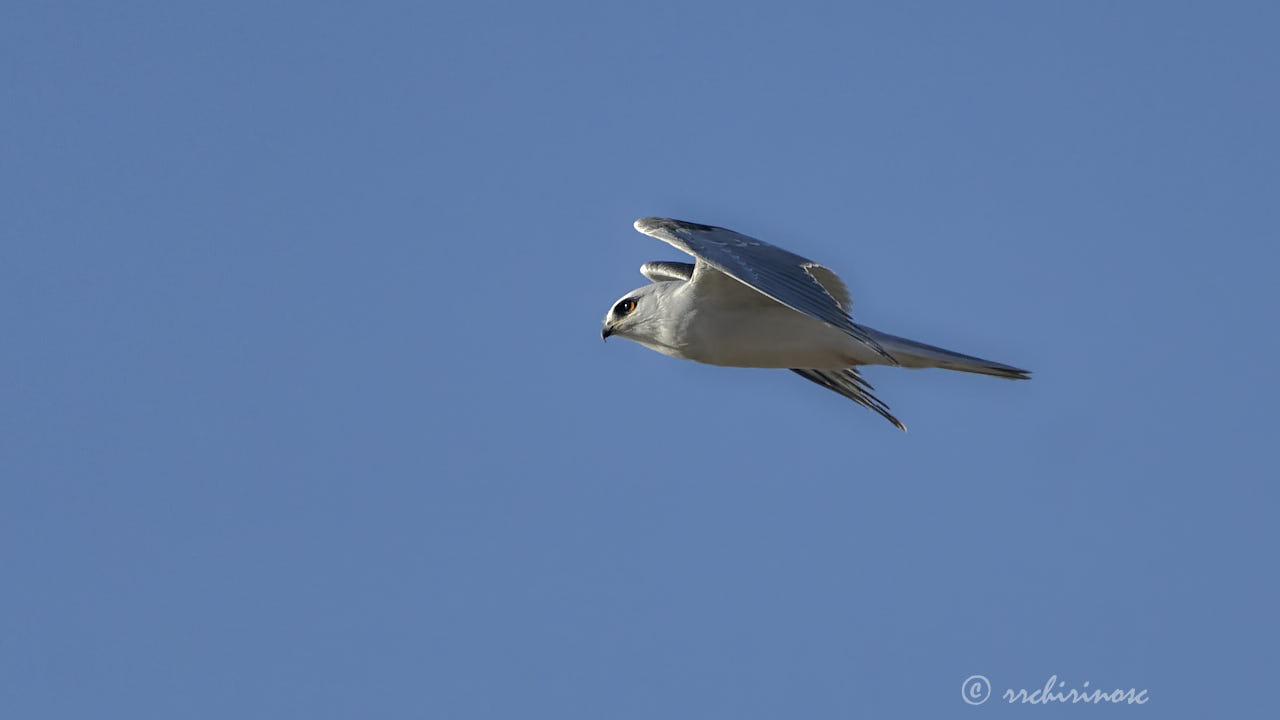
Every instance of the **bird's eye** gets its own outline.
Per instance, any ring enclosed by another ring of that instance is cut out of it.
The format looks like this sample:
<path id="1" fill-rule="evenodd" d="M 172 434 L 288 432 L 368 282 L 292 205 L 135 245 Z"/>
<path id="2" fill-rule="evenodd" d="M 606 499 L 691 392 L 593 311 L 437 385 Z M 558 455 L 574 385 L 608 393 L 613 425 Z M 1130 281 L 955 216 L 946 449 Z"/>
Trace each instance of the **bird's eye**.
<path id="1" fill-rule="evenodd" d="M 619 316 L 624 316 L 632 312 L 636 306 L 636 300 L 628 298 L 618 303 L 618 304 L 615 308 L 615 313 Z"/>

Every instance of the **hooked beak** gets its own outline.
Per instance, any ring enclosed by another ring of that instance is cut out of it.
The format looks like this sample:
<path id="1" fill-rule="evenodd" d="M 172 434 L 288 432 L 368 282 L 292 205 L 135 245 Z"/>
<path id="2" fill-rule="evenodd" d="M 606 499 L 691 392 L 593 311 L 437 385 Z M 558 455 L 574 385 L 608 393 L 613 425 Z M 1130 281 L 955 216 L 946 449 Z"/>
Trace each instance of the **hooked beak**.
<path id="1" fill-rule="evenodd" d="M 606 341 L 608 337 L 613 334 L 613 330 L 611 326 L 605 325 L 602 326 L 600 334 L 601 334 L 602 341 Z"/>

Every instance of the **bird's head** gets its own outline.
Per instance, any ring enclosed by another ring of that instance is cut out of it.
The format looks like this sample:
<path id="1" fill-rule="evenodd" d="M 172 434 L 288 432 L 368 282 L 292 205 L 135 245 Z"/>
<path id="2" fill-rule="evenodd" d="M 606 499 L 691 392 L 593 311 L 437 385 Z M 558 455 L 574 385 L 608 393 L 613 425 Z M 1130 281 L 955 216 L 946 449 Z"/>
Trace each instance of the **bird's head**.
<path id="1" fill-rule="evenodd" d="M 665 283 L 656 283 L 639 288 L 628 293 L 614 303 L 606 315 L 601 330 L 602 340 L 615 335 L 645 344 L 655 338 L 660 326 L 659 321 Z"/>

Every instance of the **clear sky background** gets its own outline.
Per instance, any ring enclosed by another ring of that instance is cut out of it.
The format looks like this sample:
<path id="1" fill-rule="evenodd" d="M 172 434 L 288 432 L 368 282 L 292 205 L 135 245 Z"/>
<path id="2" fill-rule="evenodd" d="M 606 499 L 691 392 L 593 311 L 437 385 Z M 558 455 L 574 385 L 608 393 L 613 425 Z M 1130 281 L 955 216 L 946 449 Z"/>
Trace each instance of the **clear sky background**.
<path id="1" fill-rule="evenodd" d="M 467 718 L 1238 717 L 1272 713 L 1278 656 L 1276 333 L 1277 201 L 1280 197 L 1280 11 L 1274 3 L 364 3 L 47 3 L 7 3 L 0 15 L 0 229 L 0 371 L 0 715 L 6 718 Z M 630 227 L 646 214 L 723 225 L 776 243 L 835 268 L 853 290 L 855 318 L 876 328 L 1035 370 L 1032 382 L 881 367 L 866 374 L 911 432 L 785 371 L 722 369 L 681 362 L 597 334 L 608 306 L 641 283 L 641 262 L 685 257 Z M 966 707 L 960 683 L 978 672 L 1002 690 L 1041 687 L 1054 673 L 1072 686 L 1146 688 L 1145 708 Z"/>

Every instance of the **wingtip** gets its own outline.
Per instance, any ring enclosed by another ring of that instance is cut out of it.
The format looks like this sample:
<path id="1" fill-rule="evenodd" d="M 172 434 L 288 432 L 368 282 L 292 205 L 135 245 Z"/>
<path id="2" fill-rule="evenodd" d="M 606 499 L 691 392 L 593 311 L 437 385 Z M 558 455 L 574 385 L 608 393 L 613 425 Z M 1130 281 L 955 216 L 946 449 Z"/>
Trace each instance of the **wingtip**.
<path id="1" fill-rule="evenodd" d="M 664 218 L 648 216 L 639 218 L 633 223 L 633 227 L 638 231 L 644 233 L 648 233 L 667 219 Z"/>
<path id="2" fill-rule="evenodd" d="M 660 237 L 658 233 L 662 232 L 673 233 L 677 231 L 711 232 L 716 231 L 725 231 L 726 229 L 718 226 L 708 225 L 679 219 L 651 216 L 637 219 L 633 224 L 634 228 L 643 233 Z"/>

